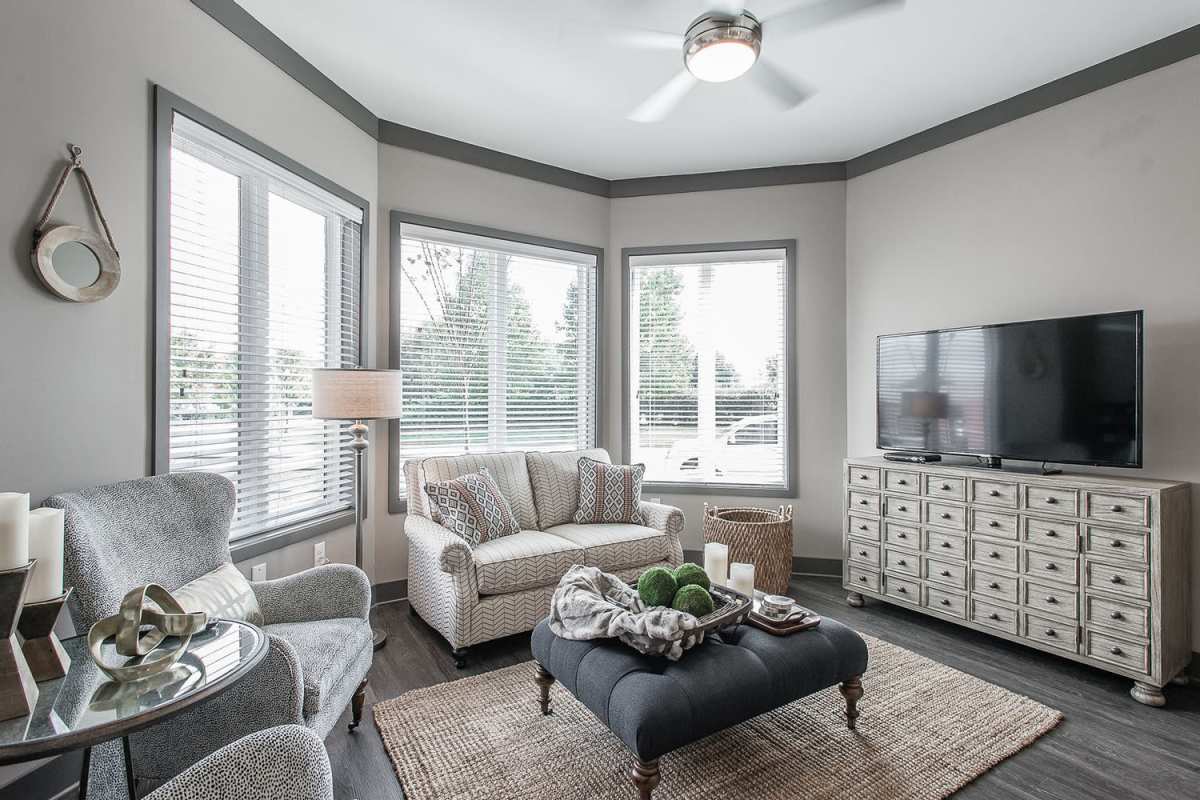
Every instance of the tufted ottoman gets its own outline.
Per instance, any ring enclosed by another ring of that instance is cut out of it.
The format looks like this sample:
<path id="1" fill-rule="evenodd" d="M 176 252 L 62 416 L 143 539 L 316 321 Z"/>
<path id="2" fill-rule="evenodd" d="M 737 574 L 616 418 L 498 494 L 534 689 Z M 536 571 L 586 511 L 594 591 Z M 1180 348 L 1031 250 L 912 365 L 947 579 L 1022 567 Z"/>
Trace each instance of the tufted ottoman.
<path id="1" fill-rule="evenodd" d="M 642 655 L 615 640 L 572 641 L 556 637 L 543 620 L 532 633 L 532 652 L 538 664 L 536 676 L 543 714 L 549 714 L 549 688 L 557 680 L 599 718 L 635 755 L 630 775 L 643 800 L 648 800 L 659 781 L 658 759 L 677 748 L 808 695 L 838 684 L 845 699 L 848 728 L 854 729 L 858 713 L 856 704 L 863 693 L 860 678 L 867 666 L 867 647 L 857 632 L 827 617 L 818 628 L 780 638 L 745 624 L 711 637 L 677 661 Z"/>

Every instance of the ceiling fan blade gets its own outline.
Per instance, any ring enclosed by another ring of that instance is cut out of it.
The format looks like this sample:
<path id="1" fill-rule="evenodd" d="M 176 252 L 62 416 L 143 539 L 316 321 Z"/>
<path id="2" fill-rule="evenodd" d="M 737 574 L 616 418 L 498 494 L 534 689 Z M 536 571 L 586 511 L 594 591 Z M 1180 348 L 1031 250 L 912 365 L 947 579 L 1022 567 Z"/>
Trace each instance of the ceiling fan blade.
<path id="1" fill-rule="evenodd" d="M 641 49 L 682 51 L 683 39 L 682 35 L 647 29 L 628 29 L 614 31 L 604 34 L 603 38 L 609 43 L 620 46 Z"/>
<path id="2" fill-rule="evenodd" d="M 764 36 L 792 35 L 866 11 L 880 11 L 904 6 L 905 0 L 824 0 L 824 2 L 806 4 L 769 16 L 762 20 Z"/>
<path id="3" fill-rule="evenodd" d="M 698 81 L 688 70 L 682 70 L 654 92 L 627 116 L 629 120 L 646 123 L 659 122 L 671 113 Z"/>
<path id="4" fill-rule="evenodd" d="M 784 110 L 789 110 L 796 107 L 815 94 L 814 90 L 789 77 L 769 62 L 760 59 L 750 71 L 749 76 L 755 84 L 765 92 Z"/>

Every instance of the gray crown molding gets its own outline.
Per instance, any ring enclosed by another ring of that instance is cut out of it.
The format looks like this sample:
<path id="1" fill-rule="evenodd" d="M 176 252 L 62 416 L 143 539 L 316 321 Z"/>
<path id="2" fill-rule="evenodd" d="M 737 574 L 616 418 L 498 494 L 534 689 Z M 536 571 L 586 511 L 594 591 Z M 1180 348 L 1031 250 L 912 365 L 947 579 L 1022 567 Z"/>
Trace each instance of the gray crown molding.
<path id="1" fill-rule="evenodd" d="M 193 4 L 381 143 L 410 149 L 541 182 L 604 197 L 617 198 L 844 180 L 859 176 L 1196 55 L 1200 55 L 1200 25 L 1194 26 L 1048 83 L 845 161 L 610 180 L 539 162 L 380 119 L 232 0 L 192 0 Z"/>

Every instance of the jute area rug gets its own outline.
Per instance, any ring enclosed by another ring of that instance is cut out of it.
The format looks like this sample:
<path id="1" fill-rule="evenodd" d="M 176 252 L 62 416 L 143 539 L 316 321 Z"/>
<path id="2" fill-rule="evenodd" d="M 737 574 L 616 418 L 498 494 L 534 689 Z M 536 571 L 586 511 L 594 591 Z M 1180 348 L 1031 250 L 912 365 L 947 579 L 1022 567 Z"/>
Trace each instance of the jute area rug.
<path id="1" fill-rule="evenodd" d="M 944 798 L 1053 728 L 1063 717 L 1059 711 L 885 642 L 865 636 L 871 654 L 856 732 L 846 729 L 843 700 L 835 686 L 664 756 L 661 760 L 662 781 L 654 793 L 655 800 L 710 800 L 714 798 L 888 800 Z M 557 683 L 552 690 L 553 716 L 540 716 L 532 661 L 496 671 L 413 691 L 374 706 L 374 719 L 408 800 L 511 800 L 531 798 L 562 800 L 629 800 L 638 796 L 628 776 L 633 757 L 607 728 Z"/>

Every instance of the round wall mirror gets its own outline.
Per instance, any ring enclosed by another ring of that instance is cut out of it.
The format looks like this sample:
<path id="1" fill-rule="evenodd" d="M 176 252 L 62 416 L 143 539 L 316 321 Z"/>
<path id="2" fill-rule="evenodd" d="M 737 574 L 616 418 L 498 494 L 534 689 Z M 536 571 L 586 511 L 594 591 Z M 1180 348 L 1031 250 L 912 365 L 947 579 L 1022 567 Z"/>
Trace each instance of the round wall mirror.
<path id="1" fill-rule="evenodd" d="M 95 232 L 78 226 L 59 226 L 48 231 L 38 239 L 33 249 L 32 258 L 36 273 L 46 287 L 63 299 L 78 302 L 92 302 L 105 298 L 115 290 L 120 278 L 120 267 L 118 255 L 108 243 Z"/>

